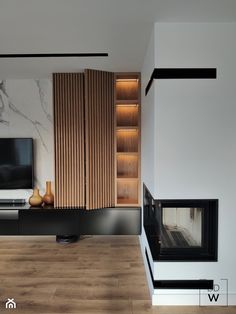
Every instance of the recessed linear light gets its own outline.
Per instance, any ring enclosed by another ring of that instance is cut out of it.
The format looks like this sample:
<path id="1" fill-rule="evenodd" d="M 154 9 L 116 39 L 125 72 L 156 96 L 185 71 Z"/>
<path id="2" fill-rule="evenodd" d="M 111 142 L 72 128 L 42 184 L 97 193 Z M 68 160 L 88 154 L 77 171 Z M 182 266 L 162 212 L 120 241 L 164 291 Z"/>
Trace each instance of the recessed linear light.
<path id="1" fill-rule="evenodd" d="M 129 82 L 138 82 L 138 79 L 136 78 L 129 78 L 131 79 L 126 78 L 124 79 L 116 79 L 116 82 L 124 82 L 122 83 Z"/>
<path id="2" fill-rule="evenodd" d="M 108 57 L 108 53 L 42 53 L 26 54 L 22 53 L 24 54 L 0 54 L 0 58 L 61 58 L 70 57 L 68 58 L 75 57 Z"/>
<path id="3" fill-rule="evenodd" d="M 118 131 L 116 132 L 125 132 L 123 133 L 130 132 L 138 132 L 138 128 L 136 126 L 134 127 L 125 127 L 117 126 L 116 130 Z"/>
<path id="4" fill-rule="evenodd" d="M 140 105 L 138 104 L 118 104 L 120 103 L 116 104 L 116 107 L 121 107 L 129 109 L 130 108 L 138 107 Z"/>

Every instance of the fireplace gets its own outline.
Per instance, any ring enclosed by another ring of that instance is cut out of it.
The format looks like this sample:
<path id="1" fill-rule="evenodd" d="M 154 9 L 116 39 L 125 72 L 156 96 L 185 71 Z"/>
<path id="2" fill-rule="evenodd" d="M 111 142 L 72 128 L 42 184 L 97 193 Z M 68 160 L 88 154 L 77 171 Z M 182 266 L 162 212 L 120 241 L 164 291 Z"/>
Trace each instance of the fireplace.
<path id="1" fill-rule="evenodd" d="M 218 231 L 218 199 L 200 199 L 154 200 L 151 194 L 144 184 L 143 203 L 143 214 L 144 228 L 152 255 L 153 260 L 174 261 L 217 261 Z"/>

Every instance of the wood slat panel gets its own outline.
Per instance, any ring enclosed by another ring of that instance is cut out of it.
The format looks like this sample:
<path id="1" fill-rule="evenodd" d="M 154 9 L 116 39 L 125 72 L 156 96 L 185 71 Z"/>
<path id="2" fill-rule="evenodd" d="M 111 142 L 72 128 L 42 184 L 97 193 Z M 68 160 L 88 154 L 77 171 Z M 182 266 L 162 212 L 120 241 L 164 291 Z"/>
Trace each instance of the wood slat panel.
<path id="1" fill-rule="evenodd" d="M 114 206 L 115 201 L 114 194 L 114 111 L 114 74 L 108 72 L 93 70 L 85 70 L 85 94 L 86 146 L 86 209 L 93 209 Z"/>
<path id="2" fill-rule="evenodd" d="M 85 158 L 84 143 L 85 136 L 84 115 L 84 73 L 57 73 L 53 75 L 54 118 L 55 158 L 55 207 L 85 207 L 85 169 L 84 162 Z"/>

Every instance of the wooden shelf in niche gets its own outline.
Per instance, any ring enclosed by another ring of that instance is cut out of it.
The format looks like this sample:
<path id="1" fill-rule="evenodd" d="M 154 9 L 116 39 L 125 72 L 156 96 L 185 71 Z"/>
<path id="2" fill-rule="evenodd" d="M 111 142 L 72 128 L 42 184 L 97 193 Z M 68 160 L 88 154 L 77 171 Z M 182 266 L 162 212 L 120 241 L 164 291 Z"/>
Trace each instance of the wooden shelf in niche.
<path id="1" fill-rule="evenodd" d="M 121 78 L 117 77 L 116 82 L 116 100 L 134 100 L 138 99 L 139 83 L 138 79 L 136 78 Z"/>
<path id="2" fill-rule="evenodd" d="M 128 99 L 124 100 L 116 100 L 116 105 L 125 105 L 123 104 L 128 105 L 136 105 L 140 102 L 139 101 L 138 99 Z"/>
<path id="3" fill-rule="evenodd" d="M 138 156 L 138 152 L 116 152 L 117 156 L 122 155 L 134 155 Z"/>
<path id="4" fill-rule="evenodd" d="M 118 126 L 116 127 L 117 131 L 123 131 L 121 130 L 127 131 L 131 131 L 129 130 L 133 131 L 132 130 L 134 131 L 138 131 L 138 126 Z"/>
<path id="5" fill-rule="evenodd" d="M 137 199 L 127 199 L 121 198 L 123 199 L 117 199 L 117 205 L 121 207 L 123 206 L 124 207 L 131 206 L 129 207 L 134 207 L 138 206 L 136 207 L 140 206 L 138 202 L 137 203 Z"/>
<path id="6" fill-rule="evenodd" d="M 117 156 L 117 178 L 138 178 L 138 155 L 130 154 L 132 155 L 126 154 L 124 155 L 120 154 L 118 155 Z"/>
<path id="7" fill-rule="evenodd" d="M 121 105 L 116 105 L 116 118 L 117 126 L 138 126 L 139 120 L 139 109 L 138 105 L 132 104 L 131 105 L 127 104 L 119 104 Z"/>
<path id="8" fill-rule="evenodd" d="M 122 205 L 129 205 L 133 204 L 134 205 L 139 203 L 139 192 L 138 194 L 139 184 L 138 179 L 118 179 L 117 182 L 117 204 Z"/>
<path id="9" fill-rule="evenodd" d="M 117 129 L 116 134 L 117 148 L 117 152 L 138 152 L 139 140 L 139 133 L 138 129 L 130 129 L 126 128 L 128 129 Z"/>

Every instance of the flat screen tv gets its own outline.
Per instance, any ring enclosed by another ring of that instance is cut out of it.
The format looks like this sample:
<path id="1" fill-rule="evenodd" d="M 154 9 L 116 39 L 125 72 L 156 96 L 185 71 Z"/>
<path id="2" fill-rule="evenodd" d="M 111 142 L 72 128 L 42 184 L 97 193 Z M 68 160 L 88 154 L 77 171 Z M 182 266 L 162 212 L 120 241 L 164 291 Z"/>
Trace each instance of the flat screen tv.
<path id="1" fill-rule="evenodd" d="M 33 142 L 32 138 L 0 138 L 0 189 L 29 189 L 33 188 Z"/>

